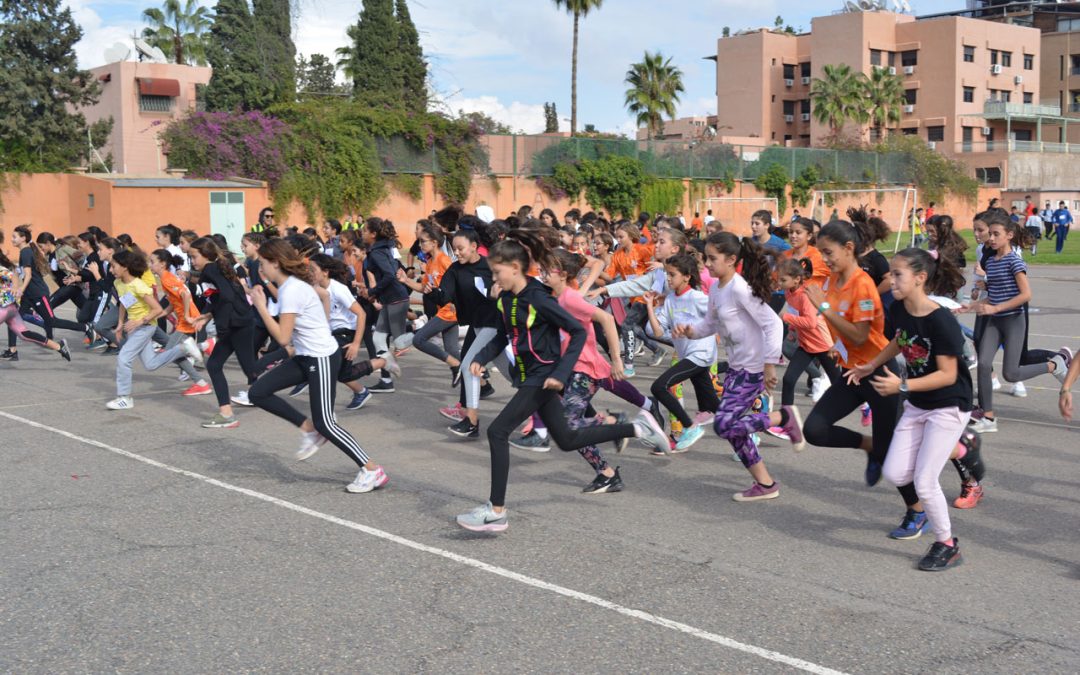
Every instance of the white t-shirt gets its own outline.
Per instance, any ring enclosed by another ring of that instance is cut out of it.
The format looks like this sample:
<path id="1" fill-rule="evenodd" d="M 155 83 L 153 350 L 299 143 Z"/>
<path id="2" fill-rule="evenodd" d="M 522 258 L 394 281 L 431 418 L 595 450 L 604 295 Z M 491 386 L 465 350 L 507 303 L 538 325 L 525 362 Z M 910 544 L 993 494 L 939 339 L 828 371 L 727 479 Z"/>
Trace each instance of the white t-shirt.
<path id="1" fill-rule="evenodd" d="M 327 288 L 330 298 L 330 311 L 329 322 L 331 330 L 338 330 L 342 329 L 355 330 L 358 317 L 349 309 L 357 301 L 348 288 L 339 281 L 331 279 Z"/>
<path id="2" fill-rule="evenodd" d="M 296 314 L 292 340 L 297 355 L 315 357 L 326 357 L 338 352 L 338 346 L 332 335 L 324 307 L 315 289 L 310 284 L 291 276 L 278 288 L 278 303 L 281 314 Z"/>

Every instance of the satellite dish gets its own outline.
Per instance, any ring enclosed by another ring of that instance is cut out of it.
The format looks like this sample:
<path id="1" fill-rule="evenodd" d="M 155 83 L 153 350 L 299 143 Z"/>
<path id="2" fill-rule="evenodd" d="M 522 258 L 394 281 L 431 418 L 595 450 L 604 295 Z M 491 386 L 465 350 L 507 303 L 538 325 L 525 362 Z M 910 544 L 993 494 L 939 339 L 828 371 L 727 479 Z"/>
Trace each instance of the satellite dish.
<path id="1" fill-rule="evenodd" d="M 907 0 L 900 0 L 900 3 L 905 13 L 913 13 L 912 7 Z"/>
<path id="2" fill-rule="evenodd" d="M 863 11 L 871 12 L 876 10 L 876 6 L 873 0 L 860 0 L 859 5 Z"/>
<path id="3" fill-rule="evenodd" d="M 118 42 L 109 47 L 104 52 L 105 63 L 112 63 L 126 60 L 130 56 L 131 50 L 125 43 Z"/>
<path id="4" fill-rule="evenodd" d="M 846 9 L 850 12 L 862 12 L 863 10 L 857 3 L 852 0 L 846 0 L 845 5 Z"/>
<path id="5" fill-rule="evenodd" d="M 157 47 L 152 47 L 150 56 L 152 61 L 156 63 L 167 63 L 168 61 L 165 55 L 161 49 Z"/>
<path id="6" fill-rule="evenodd" d="M 137 53 L 138 52 L 140 61 L 147 60 L 154 63 L 167 63 L 164 53 L 159 49 L 150 45 L 143 39 L 137 37 L 133 39 Z"/>

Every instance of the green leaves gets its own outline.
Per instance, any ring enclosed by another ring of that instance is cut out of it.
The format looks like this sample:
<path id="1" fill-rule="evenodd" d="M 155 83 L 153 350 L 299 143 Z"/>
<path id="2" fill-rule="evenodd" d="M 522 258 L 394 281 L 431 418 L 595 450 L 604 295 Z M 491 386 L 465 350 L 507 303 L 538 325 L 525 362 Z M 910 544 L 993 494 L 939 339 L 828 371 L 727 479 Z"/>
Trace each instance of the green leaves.
<path id="1" fill-rule="evenodd" d="M 778 202 L 777 206 L 779 215 L 786 211 L 787 203 L 787 196 L 786 192 L 789 179 L 788 173 L 782 165 L 773 163 L 754 181 L 754 186 L 770 197 L 776 198 Z"/>
<path id="2" fill-rule="evenodd" d="M 159 48 L 176 63 L 181 64 L 207 65 L 207 48 L 209 31 L 213 23 L 213 17 L 207 8 L 201 6 L 194 0 L 187 0 L 182 6 L 180 0 L 165 0 L 161 9 L 149 8 L 143 11 L 143 20 L 151 25 L 143 30 L 143 38 L 151 45 Z"/>
<path id="3" fill-rule="evenodd" d="M 358 22 L 346 30 L 351 44 L 336 50 L 338 66 L 352 83 L 354 98 L 371 106 L 399 108 L 420 112 L 427 110 L 427 66 L 419 41 L 418 33 L 413 23 L 405 0 L 364 0 Z"/>
<path id="4" fill-rule="evenodd" d="M 673 119 L 676 113 L 676 103 L 680 101 L 679 94 L 685 91 L 682 81 L 682 71 L 671 64 L 671 57 L 665 59 L 660 52 L 652 54 L 646 51 L 642 62 L 632 64 L 626 75 L 625 82 L 629 87 L 625 93 L 625 105 L 629 112 L 635 115 L 638 126 L 647 126 L 650 139 L 662 133 L 663 127 L 663 115 L 667 115 L 669 119 Z"/>

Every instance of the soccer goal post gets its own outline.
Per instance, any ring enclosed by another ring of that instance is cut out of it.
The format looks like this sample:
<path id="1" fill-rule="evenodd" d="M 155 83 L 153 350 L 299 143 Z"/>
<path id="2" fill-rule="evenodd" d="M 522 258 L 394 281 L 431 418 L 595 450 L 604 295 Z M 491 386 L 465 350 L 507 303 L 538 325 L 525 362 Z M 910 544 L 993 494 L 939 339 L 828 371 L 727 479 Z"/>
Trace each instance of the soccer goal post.
<path id="1" fill-rule="evenodd" d="M 902 240 L 907 237 L 909 246 L 915 242 L 914 211 L 918 204 L 918 191 L 914 188 L 879 188 L 877 189 L 850 189 L 814 190 L 810 217 L 824 224 L 835 219 L 847 220 L 846 212 L 850 208 L 866 207 L 868 214 L 872 208 L 891 227 L 895 234 L 892 252 L 898 251 Z"/>
<path id="2" fill-rule="evenodd" d="M 693 210 L 705 220 L 710 212 L 713 218 L 720 221 L 726 230 L 733 230 L 748 229 L 753 213 L 760 210 L 769 210 L 773 215 L 773 222 L 778 223 L 783 216 L 778 210 L 778 200 L 774 198 L 735 198 L 723 197 L 719 198 L 702 198 L 695 201 Z"/>

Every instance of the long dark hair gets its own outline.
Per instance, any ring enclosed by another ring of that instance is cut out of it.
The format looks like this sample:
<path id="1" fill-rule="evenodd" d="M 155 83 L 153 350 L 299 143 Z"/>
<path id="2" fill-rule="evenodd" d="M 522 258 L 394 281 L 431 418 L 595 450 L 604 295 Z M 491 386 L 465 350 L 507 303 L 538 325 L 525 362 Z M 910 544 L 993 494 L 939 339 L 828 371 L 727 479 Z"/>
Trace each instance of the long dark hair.
<path id="1" fill-rule="evenodd" d="M 772 277 L 767 258 L 761 246 L 750 237 L 745 237 L 741 239 L 729 231 L 710 234 L 706 241 L 706 245 L 711 246 L 723 256 L 736 256 L 736 264 L 742 263 L 742 276 L 750 287 L 753 295 L 767 304 L 771 298 L 772 290 Z"/>
<path id="2" fill-rule="evenodd" d="M 258 250 L 259 257 L 268 262 L 277 263 L 284 274 L 297 277 L 311 285 L 313 279 L 312 272 L 307 262 L 296 249 L 283 239 L 272 239 L 263 243 Z"/>
<path id="3" fill-rule="evenodd" d="M 903 258 L 914 273 L 927 273 L 926 290 L 928 294 L 951 298 L 955 298 L 960 289 L 964 287 L 966 281 L 964 275 L 949 256 L 942 254 L 936 256 L 932 253 L 918 248 L 908 248 L 897 253 L 896 258 Z"/>
<path id="4" fill-rule="evenodd" d="M 166 249 L 162 248 L 153 251 L 151 255 L 159 260 L 167 266 L 179 268 L 183 265 L 184 261 L 182 257 L 173 254 Z"/>
<path id="5" fill-rule="evenodd" d="M 688 282 L 691 288 L 696 290 L 700 289 L 700 268 L 697 259 L 689 253 L 684 252 L 680 252 L 669 257 L 664 261 L 664 265 L 672 267 L 681 274 L 688 278 Z"/>
<path id="6" fill-rule="evenodd" d="M 33 254 L 34 269 L 43 276 L 50 274 L 50 269 L 48 261 L 45 255 L 34 241 L 29 225 L 20 225 L 14 228 L 14 231 L 19 233 L 31 250 Z"/>
<path id="7" fill-rule="evenodd" d="M 556 269 L 560 270 L 566 275 L 567 279 L 572 279 L 576 277 L 587 262 L 586 258 L 579 254 L 561 248 L 552 251 L 552 269 Z"/>
<path id="8" fill-rule="evenodd" d="M 201 237 L 190 243 L 190 248 L 194 249 L 211 264 L 215 264 L 227 281 L 234 282 L 238 282 L 238 278 L 235 270 L 232 264 L 226 256 L 212 239 L 208 237 Z"/>
<path id="9" fill-rule="evenodd" d="M 310 257 L 310 262 L 317 266 L 333 280 L 337 281 L 347 286 L 349 282 L 348 269 L 345 263 L 321 252 Z"/>
<path id="10" fill-rule="evenodd" d="M 534 262 L 543 269 L 551 267 L 554 263 L 549 250 L 542 239 L 535 231 L 523 228 L 509 231 L 505 239 L 497 243 L 491 250 L 489 254 L 489 260 L 491 264 L 509 264 L 518 263 L 524 273 L 528 272 Z"/>

